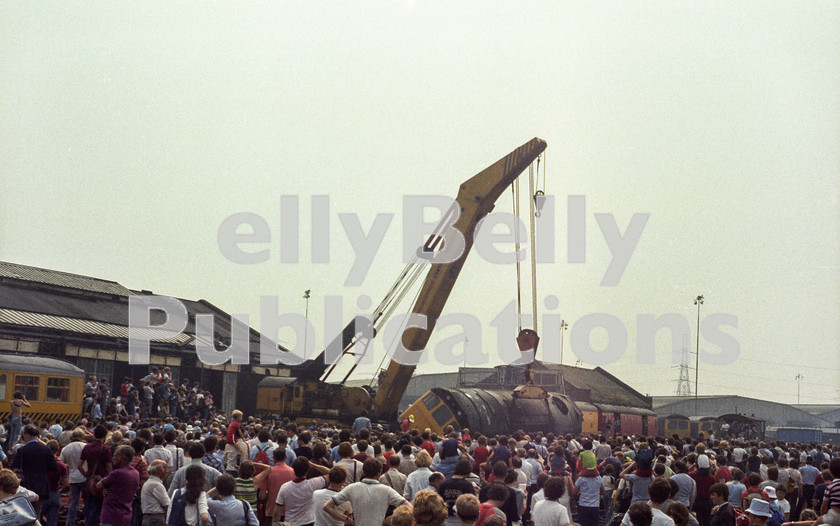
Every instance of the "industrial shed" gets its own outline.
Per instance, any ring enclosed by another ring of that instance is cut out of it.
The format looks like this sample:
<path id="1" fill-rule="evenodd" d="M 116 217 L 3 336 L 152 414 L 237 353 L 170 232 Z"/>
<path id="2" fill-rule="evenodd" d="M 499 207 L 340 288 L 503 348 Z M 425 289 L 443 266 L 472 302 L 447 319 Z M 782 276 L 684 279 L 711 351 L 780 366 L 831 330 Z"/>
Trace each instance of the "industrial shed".
<path id="1" fill-rule="evenodd" d="M 250 328 L 250 364 L 209 366 L 198 360 L 195 350 L 195 315 L 208 313 L 214 317 L 214 343 L 218 349 L 225 349 L 231 342 L 231 316 L 206 300 L 180 299 L 188 311 L 188 325 L 182 334 L 153 336 L 150 348 L 150 365 L 132 365 L 128 363 L 128 298 L 134 295 L 150 295 L 151 291 L 133 291 L 113 281 L 0 261 L 0 351 L 60 358 L 75 364 L 89 374 L 108 379 L 113 392 L 124 375 L 136 379 L 146 376 L 151 366 L 169 366 L 172 370 L 174 383 L 186 378 L 198 382 L 213 394 L 216 405 L 227 411 L 237 408 L 247 412 L 254 412 L 258 382 L 266 376 L 281 376 L 290 374 L 290 368 L 259 365 L 259 333 Z M 152 322 L 163 323 L 165 313 L 152 311 Z"/>
<path id="2" fill-rule="evenodd" d="M 724 414 L 739 414 L 753 417 L 764 420 L 768 429 L 776 427 L 815 428 L 835 427 L 835 420 L 829 420 L 822 416 L 815 415 L 791 405 L 735 395 L 727 396 L 699 396 L 696 401 L 697 410 L 695 410 L 695 397 L 681 397 L 677 396 L 653 397 L 653 410 L 660 416 L 675 414 L 690 416 L 718 416 Z"/>

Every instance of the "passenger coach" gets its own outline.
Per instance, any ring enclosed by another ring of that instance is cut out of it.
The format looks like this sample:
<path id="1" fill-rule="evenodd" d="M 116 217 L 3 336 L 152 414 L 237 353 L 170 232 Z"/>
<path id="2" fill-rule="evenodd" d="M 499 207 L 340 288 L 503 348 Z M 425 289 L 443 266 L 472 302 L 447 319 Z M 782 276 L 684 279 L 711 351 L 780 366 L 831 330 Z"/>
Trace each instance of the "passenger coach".
<path id="1" fill-rule="evenodd" d="M 64 420 L 77 418 L 81 415 L 85 374 L 83 370 L 67 362 L 58 359 L 32 355 L 0 354 L 0 418 L 7 418 L 11 416 L 11 402 L 16 391 L 24 394 L 31 407 L 23 410 L 24 417 L 41 422 L 52 422 L 57 418 Z"/>

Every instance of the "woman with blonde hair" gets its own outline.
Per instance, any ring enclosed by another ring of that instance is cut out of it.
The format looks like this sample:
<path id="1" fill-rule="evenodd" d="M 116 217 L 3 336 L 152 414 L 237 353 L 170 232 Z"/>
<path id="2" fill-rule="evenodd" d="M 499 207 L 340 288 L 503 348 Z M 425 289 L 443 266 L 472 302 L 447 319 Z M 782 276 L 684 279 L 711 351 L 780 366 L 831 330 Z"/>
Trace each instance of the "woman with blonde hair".
<path id="1" fill-rule="evenodd" d="M 409 502 L 413 504 L 413 500 L 417 493 L 425 489 L 429 486 L 429 478 L 432 474 L 430 468 L 432 461 L 431 457 L 427 451 L 421 450 L 417 455 L 414 461 L 418 469 L 409 474 L 406 480 L 404 490 L 404 496 Z"/>
<path id="2" fill-rule="evenodd" d="M 413 505 L 414 509 L 413 514 L 416 526 L 444 526 L 446 520 L 448 516 L 448 511 L 445 503 L 438 493 L 430 490 L 421 490 L 415 497 Z"/>

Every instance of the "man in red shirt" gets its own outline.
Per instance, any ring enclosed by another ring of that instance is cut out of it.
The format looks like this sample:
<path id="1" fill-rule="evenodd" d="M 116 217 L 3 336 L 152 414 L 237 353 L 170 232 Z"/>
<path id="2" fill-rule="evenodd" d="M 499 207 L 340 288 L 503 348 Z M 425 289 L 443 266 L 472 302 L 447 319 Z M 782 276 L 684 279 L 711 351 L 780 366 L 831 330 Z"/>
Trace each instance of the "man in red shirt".
<path id="1" fill-rule="evenodd" d="M 243 417 L 242 411 L 236 410 L 232 411 L 232 419 L 227 429 L 226 438 L 226 443 L 224 451 L 225 464 L 225 468 L 228 473 L 234 476 L 238 476 L 238 464 L 237 459 L 241 456 L 242 460 L 250 458 L 243 448 L 247 448 L 247 444 L 244 440 L 244 436 L 242 432 L 240 423 Z"/>
<path id="2" fill-rule="evenodd" d="M 275 465 L 271 468 L 267 477 L 260 486 L 260 497 L 266 501 L 265 508 L 265 516 L 273 518 L 277 495 L 282 485 L 294 479 L 294 470 L 286 464 L 286 453 L 285 448 L 274 448 L 273 456 Z"/>

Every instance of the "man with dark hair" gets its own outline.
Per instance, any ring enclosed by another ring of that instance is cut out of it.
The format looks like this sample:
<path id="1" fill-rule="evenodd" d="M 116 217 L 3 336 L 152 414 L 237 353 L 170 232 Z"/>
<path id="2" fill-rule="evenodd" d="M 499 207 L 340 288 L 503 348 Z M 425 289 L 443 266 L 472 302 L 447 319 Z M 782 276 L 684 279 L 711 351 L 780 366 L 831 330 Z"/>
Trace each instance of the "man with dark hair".
<path id="1" fill-rule="evenodd" d="M 632 503 L 627 513 L 632 526 L 652 526 L 653 515 L 651 506 L 647 503 L 642 501 Z"/>
<path id="2" fill-rule="evenodd" d="M 171 499 L 174 495 L 176 490 L 180 489 L 186 486 L 186 471 L 189 466 L 194 465 L 200 466 L 205 471 L 205 491 L 209 491 L 215 484 L 217 480 L 222 474 L 222 473 L 203 462 L 206 451 L 204 445 L 200 442 L 193 442 L 189 444 L 189 450 L 190 462 L 178 470 L 174 475 L 170 484 L 168 492 Z"/>
<path id="3" fill-rule="evenodd" d="M 47 473 L 57 471 L 58 467 L 56 460 L 50 448 L 39 441 L 40 429 L 36 426 L 29 424 L 23 428 L 22 437 L 24 443 L 15 454 L 12 468 L 22 470 L 21 486 L 30 490 L 37 494 L 40 499 L 32 504 L 38 517 L 44 502 L 50 499 L 50 487 Z"/>
<path id="4" fill-rule="evenodd" d="M 112 458 L 111 449 L 103 443 L 108 431 L 103 425 L 97 425 L 94 429 L 94 440 L 86 445 L 82 450 L 78 468 L 82 475 L 89 479 L 101 480 L 112 471 Z M 102 507 L 102 497 L 89 493 L 86 488 L 84 498 L 85 526 L 97 526 L 100 522 L 100 518 Z"/>
<path id="5" fill-rule="evenodd" d="M 401 457 L 395 454 L 390 456 L 388 459 L 388 464 L 389 468 L 387 472 L 380 477 L 379 482 L 393 488 L 397 493 L 403 494 L 407 477 L 398 470 L 401 462 Z"/>
<path id="6" fill-rule="evenodd" d="M 487 486 L 486 500 L 481 502 L 480 506 L 478 522 L 485 521 L 491 516 L 497 516 L 507 523 L 507 516 L 501 508 L 505 504 L 509 492 L 507 487 L 503 483 L 495 482 Z M 565 524 L 569 523 L 568 514 L 566 514 L 566 521 L 558 524 Z M 534 522 L 539 522 L 536 518 Z"/>
<path id="7" fill-rule="evenodd" d="M 163 437 L 166 443 L 164 448 L 171 453 L 172 458 L 171 461 L 170 466 L 172 473 L 175 473 L 185 465 L 184 450 L 178 447 L 175 443 L 177 436 L 175 429 L 167 429 L 164 433 Z"/>
<path id="8" fill-rule="evenodd" d="M 662 507 L 665 501 L 669 499 L 671 492 L 671 484 L 669 480 L 662 477 L 657 477 L 652 481 L 648 487 L 648 491 L 650 498 L 649 503 L 652 515 L 652 526 L 674 526 L 674 520 L 663 511 Z M 630 526 L 632 519 L 628 511 L 624 516 L 621 523 L 626 526 Z"/>
<path id="9" fill-rule="evenodd" d="M 214 514 L 216 524 L 228 526 L 242 526 L 251 525 L 256 526 L 258 523 L 256 515 L 250 504 L 244 500 L 239 500 L 234 497 L 236 482 L 234 477 L 228 474 L 223 474 L 216 480 L 215 489 L 217 499 L 208 500 L 208 509 Z"/>
<path id="10" fill-rule="evenodd" d="M 475 495 L 475 488 L 473 484 L 466 479 L 472 474 L 472 464 L 470 460 L 463 458 L 457 461 L 455 465 L 453 477 L 443 482 L 438 489 L 438 493 L 443 499 L 447 506 L 448 510 L 447 525 L 459 526 L 459 521 L 454 510 L 455 504 L 459 497 L 464 494 Z"/>
<path id="11" fill-rule="evenodd" d="M 337 520 L 343 520 L 344 516 L 338 507 L 349 501 L 353 510 L 353 519 L 348 519 L 346 523 L 350 525 L 357 524 L 361 526 L 378 525 L 383 523 L 389 505 L 396 507 L 405 504 L 410 507 L 408 501 L 391 487 L 379 483 L 379 478 L 382 466 L 378 460 L 371 458 L 365 461 L 363 465 L 363 477 L 361 481 L 349 485 L 333 496 L 327 501 L 323 508 L 328 514 Z"/>
<path id="12" fill-rule="evenodd" d="M 266 517 L 274 517 L 275 502 L 279 491 L 283 484 L 294 479 L 294 471 L 286 462 L 286 449 L 283 447 L 278 447 L 273 450 L 274 465 L 270 470 L 266 479 L 261 486 L 261 492 L 266 500 L 265 511 Z"/>
<path id="13" fill-rule="evenodd" d="M 735 526 L 735 516 L 732 507 L 728 502 L 729 496 L 729 487 L 725 484 L 719 482 L 712 485 L 710 489 L 710 493 L 713 506 L 710 526 Z"/>
<path id="14" fill-rule="evenodd" d="M 273 518 L 277 522 L 281 517 L 285 517 L 285 521 L 302 526 L 314 524 L 315 516 L 312 498 L 314 492 L 327 486 L 329 469 L 323 466 L 312 464 L 306 457 L 298 457 L 293 464 L 294 479 L 281 487 L 276 497 Z M 324 476 L 310 479 L 304 478 L 311 467 L 324 474 Z"/>
<path id="15" fill-rule="evenodd" d="M 204 464 L 215 469 L 220 473 L 224 473 L 225 468 L 223 463 L 215 454 L 219 440 L 217 436 L 211 433 L 204 439 L 203 443 L 205 450 L 205 454 L 202 460 Z"/>
<path id="16" fill-rule="evenodd" d="M 103 501 L 99 525 L 104 526 L 127 526 L 131 523 L 132 513 L 132 506 L 136 492 L 140 487 L 140 476 L 137 470 L 130 465 L 135 455 L 135 450 L 130 446 L 125 445 L 118 447 L 113 455 L 113 470 L 103 479 L 96 483 L 97 488 L 107 490 Z"/>
<path id="17" fill-rule="evenodd" d="M 328 513 L 324 508 L 327 502 L 341 490 L 344 484 L 346 477 L 346 470 L 342 467 L 333 467 L 328 474 L 329 486 L 326 488 L 318 490 L 313 493 L 313 504 L 315 512 L 315 523 L 319 525 L 330 526 L 340 526 L 344 525 L 346 520 L 352 513 L 352 505 L 347 501 L 336 509 L 346 518 L 344 520 L 339 520 Z"/>

